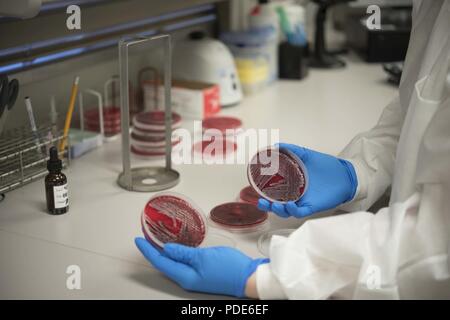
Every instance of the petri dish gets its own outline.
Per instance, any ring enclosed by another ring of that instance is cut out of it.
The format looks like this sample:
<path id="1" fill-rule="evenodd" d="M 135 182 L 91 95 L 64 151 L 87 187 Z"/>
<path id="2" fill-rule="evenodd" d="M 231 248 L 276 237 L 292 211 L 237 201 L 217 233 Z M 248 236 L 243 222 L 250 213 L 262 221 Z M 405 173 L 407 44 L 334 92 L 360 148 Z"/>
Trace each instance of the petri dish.
<path id="1" fill-rule="evenodd" d="M 143 138 L 132 133 L 130 141 L 131 141 L 131 144 L 142 148 L 160 148 L 165 146 L 166 145 L 166 141 L 164 137 L 163 138 L 157 137 L 147 137 Z M 172 146 L 176 145 L 181 142 L 181 138 L 179 137 L 173 136 L 171 140 Z"/>
<path id="2" fill-rule="evenodd" d="M 116 119 L 105 119 L 103 120 L 103 124 L 106 126 L 119 126 L 121 125 L 121 121 L 120 117 Z M 85 124 L 93 126 L 98 126 L 100 125 L 100 121 L 98 118 L 96 119 L 85 118 Z"/>
<path id="3" fill-rule="evenodd" d="M 140 148 L 132 144 L 130 149 L 133 154 L 143 159 L 157 159 L 165 157 L 165 148 L 146 149 Z"/>
<path id="4" fill-rule="evenodd" d="M 138 114 L 133 117 L 133 125 L 141 130 L 146 130 L 165 131 L 165 111 L 148 111 L 144 112 Z M 172 112 L 172 129 L 180 127 L 181 123 L 181 117 L 179 114 Z"/>
<path id="5" fill-rule="evenodd" d="M 266 257 L 270 257 L 270 244 L 271 240 L 274 235 L 279 236 L 287 237 L 295 231 L 297 229 L 281 229 L 277 230 L 272 230 L 265 233 L 259 237 L 257 246 L 260 253 L 264 255 Z"/>
<path id="6" fill-rule="evenodd" d="M 133 127 L 132 131 L 135 135 L 143 138 L 147 137 L 158 138 L 165 138 L 165 130 L 143 130 L 136 127 Z"/>
<path id="7" fill-rule="evenodd" d="M 228 129 L 234 129 L 234 130 L 238 129 L 242 127 L 242 121 L 239 119 L 234 117 L 220 116 L 216 116 L 218 117 L 213 117 L 207 118 L 202 121 L 202 125 L 203 131 L 205 131 L 209 129 L 214 129 L 218 130 L 223 133 L 226 133 L 227 128 Z"/>
<path id="8" fill-rule="evenodd" d="M 143 210 L 141 219 L 142 229 L 147 240 L 161 249 L 168 242 L 181 244 L 194 247 L 198 247 L 205 240 L 207 232 L 207 226 L 204 213 L 188 198 L 180 194 L 169 192 L 163 192 L 156 195 L 149 199 Z"/>
<path id="9" fill-rule="evenodd" d="M 237 150 L 237 144 L 229 140 L 225 140 L 219 139 L 221 140 L 210 139 L 212 140 L 203 140 L 198 142 L 194 144 L 192 148 L 194 152 L 203 154 L 203 155 L 215 157 L 216 156 L 220 156 L 230 154 Z"/>
<path id="10" fill-rule="evenodd" d="M 250 185 L 245 187 L 240 191 L 239 196 L 239 201 L 252 204 L 256 206 L 260 197 L 258 193 L 254 190 L 252 186 L 251 187 Z"/>
<path id="11" fill-rule="evenodd" d="M 233 232 L 253 232 L 262 230 L 266 225 L 268 220 L 268 216 L 267 212 L 260 211 L 258 208 L 251 204 L 240 202 L 229 202 L 217 206 L 212 209 L 209 216 L 210 221 L 212 225 Z"/>
<path id="12" fill-rule="evenodd" d="M 120 121 L 121 118 L 120 109 L 119 107 L 111 106 L 112 107 L 107 107 L 103 108 L 103 117 L 104 121 Z M 99 121 L 99 110 L 96 108 L 92 108 L 84 112 L 84 117 L 86 121 Z"/>
<path id="13" fill-rule="evenodd" d="M 115 125 L 111 126 L 105 123 L 104 122 L 104 127 L 103 125 L 104 131 L 115 132 L 120 132 L 121 130 L 121 125 Z M 85 127 L 91 130 L 98 130 L 100 129 L 100 125 L 98 125 L 86 124 Z"/>
<path id="14" fill-rule="evenodd" d="M 269 148 L 258 151 L 252 158 L 247 168 L 247 174 L 250 184 L 260 196 L 272 202 L 286 203 L 286 202 L 299 200 L 307 190 L 308 182 L 308 178 L 306 169 L 302 161 L 295 155 L 287 150 L 275 148 Z"/>

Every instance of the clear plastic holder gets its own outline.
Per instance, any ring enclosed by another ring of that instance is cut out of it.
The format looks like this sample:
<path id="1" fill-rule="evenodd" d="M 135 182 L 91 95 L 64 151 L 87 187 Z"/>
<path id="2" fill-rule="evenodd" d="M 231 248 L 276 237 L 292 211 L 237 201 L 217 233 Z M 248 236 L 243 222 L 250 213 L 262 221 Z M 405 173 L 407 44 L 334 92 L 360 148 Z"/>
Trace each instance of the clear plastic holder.
<path id="1" fill-rule="evenodd" d="M 287 237 L 295 231 L 297 229 L 280 229 L 276 230 L 271 230 L 261 235 L 258 240 L 258 244 L 257 244 L 259 252 L 262 254 L 266 257 L 270 257 L 270 243 L 273 236 L 280 236 Z"/>

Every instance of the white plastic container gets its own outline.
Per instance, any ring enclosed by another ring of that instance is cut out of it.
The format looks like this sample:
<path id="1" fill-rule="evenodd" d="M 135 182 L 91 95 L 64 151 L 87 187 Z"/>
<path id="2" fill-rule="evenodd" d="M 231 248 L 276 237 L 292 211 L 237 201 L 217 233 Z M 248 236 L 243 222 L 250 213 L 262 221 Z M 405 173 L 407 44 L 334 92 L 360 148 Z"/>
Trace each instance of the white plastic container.
<path id="1" fill-rule="evenodd" d="M 243 32 L 236 32 L 226 33 L 221 36 L 222 41 L 227 45 L 235 58 L 237 63 L 238 73 L 242 74 L 242 67 L 240 70 L 239 61 L 246 61 L 246 65 L 250 65 L 252 61 L 253 64 L 259 67 L 263 63 L 268 67 L 268 71 L 263 82 L 265 84 L 269 83 L 278 78 L 278 41 L 275 29 L 272 27 L 263 27 Z M 245 91 L 245 79 L 242 79 L 240 74 L 241 82 Z"/>

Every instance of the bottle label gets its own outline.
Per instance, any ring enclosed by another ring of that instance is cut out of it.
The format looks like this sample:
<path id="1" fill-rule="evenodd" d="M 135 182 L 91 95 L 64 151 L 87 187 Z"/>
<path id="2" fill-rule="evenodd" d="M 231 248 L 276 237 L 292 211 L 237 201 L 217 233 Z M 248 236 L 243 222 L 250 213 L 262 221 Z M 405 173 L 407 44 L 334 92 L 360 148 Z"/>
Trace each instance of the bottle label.
<path id="1" fill-rule="evenodd" d="M 68 189 L 67 182 L 66 184 L 59 186 L 54 186 L 53 192 L 54 194 L 54 201 L 55 209 L 58 209 L 67 207 L 69 203 L 68 202 Z"/>

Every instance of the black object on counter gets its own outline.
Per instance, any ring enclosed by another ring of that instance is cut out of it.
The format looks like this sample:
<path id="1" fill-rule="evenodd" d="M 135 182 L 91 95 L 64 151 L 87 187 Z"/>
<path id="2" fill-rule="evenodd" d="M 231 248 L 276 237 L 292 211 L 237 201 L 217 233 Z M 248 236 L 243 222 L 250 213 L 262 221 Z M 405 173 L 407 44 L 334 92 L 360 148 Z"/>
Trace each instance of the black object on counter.
<path id="1" fill-rule="evenodd" d="M 402 61 L 405 59 L 408 46 L 412 23 L 411 18 L 411 7 L 405 8 L 383 8 L 383 12 L 381 16 L 381 29 L 370 30 L 367 25 L 365 16 L 361 17 L 353 17 L 348 19 L 345 30 L 348 43 L 350 47 L 356 51 L 368 62 L 393 62 Z"/>
<path id="2" fill-rule="evenodd" d="M 61 172 L 62 168 L 62 161 L 58 157 L 58 152 L 56 147 L 50 147 L 50 158 L 47 162 L 47 167 L 49 174 L 45 178 L 45 184 L 46 196 L 47 208 L 50 213 L 56 215 L 67 213 L 69 208 L 68 199 L 67 177 Z"/>
<path id="3" fill-rule="evenodd" d="M 316 68 L 323 68 L 327 69 L 334 68 L 341 68 L 346 66 L 345 62 L 339 59 L 333 54 L 327 51 L 325 43 L 325 23 L 328 9 L 333 6 L 342 3 L 351 2 L 355 0 L 312 0 L 319 6 L 317 10 L 315 21 L 315 46 L 314 51 L 310 59 L 310 66 Z"/>
<path id="4" fill-rule="evenodd" d="M 279 79 L 302 79 L 308 75 L 308 46 L 299 46 L 293 45 L 287 42 L 284 42 L 279 45 Z"/>

